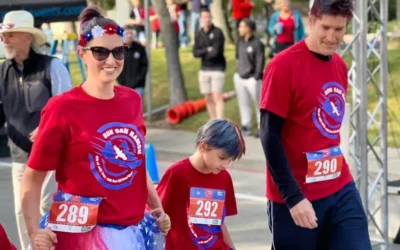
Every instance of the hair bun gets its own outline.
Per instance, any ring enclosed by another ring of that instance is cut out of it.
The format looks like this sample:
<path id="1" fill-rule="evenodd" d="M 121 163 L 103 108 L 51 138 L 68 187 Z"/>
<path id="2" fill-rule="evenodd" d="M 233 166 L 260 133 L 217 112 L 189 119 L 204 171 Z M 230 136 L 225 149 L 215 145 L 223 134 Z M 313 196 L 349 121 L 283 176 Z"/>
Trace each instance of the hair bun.
<path id="1" fill-rule="evenodd" d="M 99 8 L 95 5 L 91 5 L 91 6 L 86 7 L 81 13 L 78 18 L 78 19 L 80 22 L 81 27 L 81 31 L 84 30 L 87 25 L 89 21 L 95 18 L 99 18 L 103 17 L 103 16 Z"/>

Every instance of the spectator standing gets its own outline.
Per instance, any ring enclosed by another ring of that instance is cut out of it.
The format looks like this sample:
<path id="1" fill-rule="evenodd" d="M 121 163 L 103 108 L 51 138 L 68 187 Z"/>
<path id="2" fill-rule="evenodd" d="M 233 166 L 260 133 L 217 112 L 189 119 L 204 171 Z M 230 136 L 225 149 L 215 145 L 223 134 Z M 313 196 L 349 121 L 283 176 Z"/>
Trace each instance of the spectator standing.
<path id="1" fill-rule="evenodd" d="M 179 19 L 178 17 L 179 31 L 179 39 L 181 47 L 183 47 L 183 48 L 187 47 L 189 42 L 188 33 L 188 25 L 187 20 L 189 15 L 188 4 L 188 0 L 177 0 L 175 1 L 178 6 L 180 10 Z"/>
<path id="2" fill-rule="evenodd" d="M 194 37 L 197 31 L 199 31 L 201 27 L 200 20 L 200 15 L 201 11 L 203 8 L 207 8 L 208 6 L 207 4 L 208 2 L 204 0 L 190 0 L 191 2 L 191 31 L 193 35 L 192 37 Z"/>
<path id="3" fill-rule="evenodd" d="M 144 24 L 145 18 L 144 8 L 142 6 L 140 0 L 131 0 L 132 6 L 132 8 L 130 16 L 130 23 L 133 24 L 133 28 L 135 32 L 135 34 L 134 39 L 138 41 L 143 45 L 146 43 L 145 28 Z"/>
<path id="4" fill-rule="evenodd" d="M 270 34 L 273 34 L 274 39 L 273 46 L 270 53 L 271 58 L 280 52 L 288 48 L 305 37 L 304 26 L 301 14 L 297 11 L 291 9 L 290 4 L 290 0 L 276 0 L 276 4 L 278 11 L 275 12 L 271 17 L 268 27 Z"/>
<path id="5" fill-rule="evenodd" d="M 234 76 L 234 83 L 238 100 L 241 119 L 242 131 L 243 135 L 251 135 L 252 113 L 252 101 L 254 102 L 256 111 L 258 128 L 260 123 L 259 107 L 261 82 L 263 75 L 263 71 L 265 64 L 265 49 L 263 44 L 259 39 L 254 36 L 254 32 L 256 29 L 256 25 L 253 20 L 246 18 L 241 21 L 239 25 L 239 33 L 240 37 L 236 47 L 237 70 Z M 259 132 L 257 132 L 256 137 L 259 137 Z"/>
<path id="6" fill-rule="evenodd" d="M 133 40 L 133 28 L 129 25 L 124 27 L 126 34 L 126 41 L 128 48 L 125 56 L 123 68 L 121 74 L 116 78 L 119 84 L 133 89 L 137 91 L 140 95 L 143 102 L 145 90 L 146 77 L 148 70 L 148 60 L 146 51 L 144 46 L 137 42 Z"/>
<path id="7" fill-rule="evenodd" d="M 236 37 L 238 41 L 240 37 L 240 35 L 238 32 L 239 25 L 241 21 L 242 20 L 250 17 L 254 3 L 248 0 L 232 0 L 232 14 L 233 20 L 234 18 L 236 32 L 237 36 Z"/>
<path id="8" fill-rule="evenodd" d="M 33 143 L 36 139 L 37 131 L 42 110 L 51 97 L 71 89 L 71 78 L 66 68 L 58 58 L 36 53 L 33 49 L 45 44 L 47 40 L 46 34 L 40 29 L 34 27 L 34 18 L 28 11 L 11 11 L 6 14 L 0 28 L 0 37 L 4 43 L 6 60 L 0 64 L 0 97 L 5 115 L 7 126 L 7 133 L 9 137 L 12 163 L 12 179 L 14 195 L 14 203 L 17 226 L 21 248 L 23 250 L 27 249 L 30 240 L 21 208 L 20 195 L 20 188 L 22 176 L 27 166 L 28 156 L 31 152 Z M 57 189 L 54 175 L 54 171 L 49 171 L 44 181 L 40 203 L 40 211 L 42 215 L 50 208 L 53 194 Z"/>
<path id="9" fill-rule="evenodd" d="M 193 49 L 193 55 L 197 58 L 201 58 L 201 69 L 199 73 L 199 85 L 201 94 L 205 95 L 207 103 L 207 109 L 210 119 L 219 119 L 223 118 L 224 106 L 223 94 L 225 78 L 226 60 L 224 54 L 224 43 L 225 39 L 222 30 L 213 25 L 210 11 L 207 9 L 202 9 L 200 17 L 201 15 L 202 28 L 195 34 L 195 41 Z"/>

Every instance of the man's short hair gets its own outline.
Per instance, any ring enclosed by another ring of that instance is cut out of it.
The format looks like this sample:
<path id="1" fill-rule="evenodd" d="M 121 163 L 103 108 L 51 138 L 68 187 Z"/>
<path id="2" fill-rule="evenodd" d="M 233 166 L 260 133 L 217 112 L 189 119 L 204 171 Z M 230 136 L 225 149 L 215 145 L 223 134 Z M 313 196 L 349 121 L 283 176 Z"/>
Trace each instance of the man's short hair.
<path id="1" fill-rule="evenodd" d="M 249 18 L 244 18 L 246 19 L 242 19 L 241 22 L 243 22 L 252 32 L 256 31 L 256 25 L 255 21 Z"/>
<path id="2" fill-rule="evenodd" d="M 210 10 L 208 10 L 210 9 L 206 7 L 202 7 L 200 10 L 200 15 L 204 12 L 211 14 Z"/>
<path id="3" fill-rule="evenodd" d="M 125 24 L 127 25 L 124 25 L 123 29 L 126 30 L 133 30 L 134 29 L 133 25 L 129 24 Z"/>
<path id="4" fill-rule="evenodd" d="M 355 0 L 315 0 L 310 11 L 312 15 L 320 17 L 320 16 L 325 15 L 335 15 L 333 16 L 339 15 L 351 19 L 353 15 L 354 4 L 353 1 Z"/>

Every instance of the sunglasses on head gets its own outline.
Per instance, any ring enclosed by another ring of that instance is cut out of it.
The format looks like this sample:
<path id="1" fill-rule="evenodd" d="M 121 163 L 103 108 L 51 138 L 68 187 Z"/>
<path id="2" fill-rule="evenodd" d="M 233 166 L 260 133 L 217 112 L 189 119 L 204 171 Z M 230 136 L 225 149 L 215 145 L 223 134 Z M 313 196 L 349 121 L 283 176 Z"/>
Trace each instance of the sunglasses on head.
<path id="1" fill-rule="evenodd" d="M 112 53 L 113 57 L 117 60 L 123 60 L 125 56 L 126 50 L 126 46 L 121 46 L 117 47 L 113 48 L 115 49 L 110 50 L 104 47 L 83 47 L 83 50 L 89 50 L 91 51 L 94 58 L 99 61 L 103 61 L 107 59 L 108 58 L 110 53 Z"/>

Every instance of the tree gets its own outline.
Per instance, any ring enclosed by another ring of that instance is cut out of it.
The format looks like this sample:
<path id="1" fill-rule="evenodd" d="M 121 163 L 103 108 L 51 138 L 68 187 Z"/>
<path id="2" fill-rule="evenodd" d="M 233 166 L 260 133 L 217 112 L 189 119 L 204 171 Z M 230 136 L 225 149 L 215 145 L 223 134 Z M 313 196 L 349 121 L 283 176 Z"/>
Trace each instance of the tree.
<path id="1" fill-rule="evenodd" d="M 87 0 L 88 4 L 93 4 L 97 5 L 100 9 L 105 10 L 110 10 L 114 8 L 115 6 L 115 0 Z"/>
<path id="2" fill-rule="evenodd" d="M 213 18 L 213 23 L 223 31 L 226 41 L 232 43 L 234 42 L 233 37 L 228 25 L 228 19 L 227 21 L 226 15 L 231 14 L 229 13 L 225 13 L 225 10 L 227 6 L 226 1 L 220 0 L 213 0 L 213 2 L 211 6 L 211 10 Z"/>
<path id="3" fill-rule="evenodd" d="M 188 99 L 180 63 L 178 43 L 177 36 L 165 0 L 152 0 L 153 5 L 160 21 L 160 27 L 162 39 L 164 45 L 167 62 L 168 77 L 170 94 L 170 105 L 173 106 L 184 102 Z"/>

